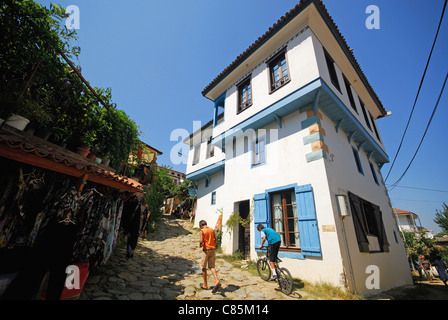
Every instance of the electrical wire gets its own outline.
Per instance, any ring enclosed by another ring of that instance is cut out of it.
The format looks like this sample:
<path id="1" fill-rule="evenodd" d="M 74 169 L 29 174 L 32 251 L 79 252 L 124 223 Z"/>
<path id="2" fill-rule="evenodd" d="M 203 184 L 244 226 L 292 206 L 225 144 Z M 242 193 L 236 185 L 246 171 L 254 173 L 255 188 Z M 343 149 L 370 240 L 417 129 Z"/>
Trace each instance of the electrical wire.
<path id="1" fill-rule="evenodd" d="M 413 199 L 409 199 L 395 198 L 391 197 L 391 199 L 403 201 L 410 201 L 425 202 L 429 202 L 442 203 L 445 201 L 443 200 L 423 200 Z"/>
<path id="2" fill-rule="evenodd" d="M 439 32 L 440 29 L 447 4 L 448 0 L 445 0 L 445 2 L 443 8 L 442 13 L 437 30 L 433 43 L 422 77 L 419 86 L 409 118 L 403 134 L 397 151 L 387 175 L 384 181 L 388 181 L 387 180 L 393 168 L 398 155 L 400 151 L 406 134 L 417 102 L 422 85 L 424 80 L 433 51 Z"/>
<path id="3" fill-rule="evenodd" d="M 419 144 L 417 149 L 414 154 L 410 162 L 404 172 L 396 182 L 392 184 L 392 188 L 388 191 L 394 190 L 392 189 L 396 187 L 407 172 L 416 156 L 422 144 L 433 118 L 438 106 L 445 87 L 448 77 L 448 72 L 447 72 L 443 85 L 436 103 L 424 133 Z"/>
<path id="4" fill-rule="evenodd" d="M 403 188 L 414 189 L 427 191 L 436 192 L 443 192 L 448 193 L 448 190 L 440 190 L 436 189 L 422 188 L 417 187 L 403 186 L 396 186 L 394 187 Z"/>

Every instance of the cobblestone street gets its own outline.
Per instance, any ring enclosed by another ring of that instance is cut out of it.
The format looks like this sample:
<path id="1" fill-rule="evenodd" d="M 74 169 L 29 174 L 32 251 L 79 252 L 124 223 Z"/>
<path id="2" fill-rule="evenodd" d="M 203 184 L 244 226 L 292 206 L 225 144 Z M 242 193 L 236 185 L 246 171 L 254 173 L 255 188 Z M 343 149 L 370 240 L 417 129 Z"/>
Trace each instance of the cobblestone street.
<path id="1" fill-rule="evenodd" d="M 235 266 L 223 259 L 221 255 L 217 254 L 216 267 L 222 286 L 214 295 L 211 289 L 205 291 L 199 287 L 202 280 L 201 270 L 199 266 L 201 251 L 198 245 L 199 239 L 199 229 L 192 229 L 192 223 L 188 220 L 175 219 L 170 216 L 165 216 L 158 224 L 155 232 L 150 234 L 149 240 L 140 239 L 133 258 L 128 260 L 125 257 L 125 248 L 117 248 L 107 263 L 89 275 L 79 300 L 230 300 L 314 300 L 313 296 L 304 291 L 296 290 L 288 297 L 279 290 L 277 282 L 267 282 L 251 274 L 243 262 L 241 266 Z M 428 289 L 417 298 L 421 300 L 432 299 L 448 299 L 448 292 L 439 279 L 430 284 L 423 281 L 419 286 L 409 286 L 395 289 L 367 298 L 369 300 L 400 300 L 408 290 L 414 288 L 417 292 L 422 288 Z M 215 284 L 210 271 L 208 271 L 208 281 L 210 288 Z"/>
<path id="2" fill-rule="evenodd" d="M 214 295 L 211 289 L 207 290 L 200 289 L 200 283 L 203 282 L 201 271 L 199 266 L 201 251 L 198 245 L 199 241 L 198 229 L 192 229 L 192 223 L 188 220 L 175 219 L 165 215 L 154 233 L 150 234 L 150 240 L 140 239 L 133 258 L 126 261 L 124 248 L 117 248 L 107 263 L 99 268 L 97 273 L 89 275 L 80 298 L 82 300 L 173 300 L 197 300 L 206 299 L 217 300 L 221 299 L 254 300 L 275 300 L 298 299 L 303 298 L 306 293 L 295 291 L 289 297 L 279 291 L 277 282 L 266 282 L 244 270 L 244 264 L 241 268 L 233 266 L 217 255 L 216 267 L 222 286 Z M 208 271 L 208 281 L 210 288 L 215 284 L 210 271 Z"/>

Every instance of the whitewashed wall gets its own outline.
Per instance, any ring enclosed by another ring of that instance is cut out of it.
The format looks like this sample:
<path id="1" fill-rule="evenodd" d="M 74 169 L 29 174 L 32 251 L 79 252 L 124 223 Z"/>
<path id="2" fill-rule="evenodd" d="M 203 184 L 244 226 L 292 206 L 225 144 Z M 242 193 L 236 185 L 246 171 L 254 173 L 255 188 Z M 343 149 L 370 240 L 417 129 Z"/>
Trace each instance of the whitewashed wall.
<path id="1" fill-rule="evenodd" d="M 275 122 L 264 128 L 264 133 L 270 133 L 271 140 L 266 147 L 266 164 L 252 168 L 252 148 L 250 139 L 245 152 L 244 139 L 240 138 L 236 141 L 237 157 L 232 156 L 233 146 L 232 141 L 226 141 L 226 156 L 215 146 L 215 158 L 205 160 L 206 138 L 201 147 L 201 161 L 197 166 L 191 167 L 194 149 L 190 150 L 187 173 L 193 172 L 225 157 L 225 174 L 219 173 L 211 176 L 211 185 L 206 188 L 204 179 L 198 182 L 198 204 L 195 222 L 204 219 L 213 228 L 222 210 L 224 223 L 233 211 L 236 202 L 253 199 L 254 194 L 262 193 L 266 190 L 296 183 L 300 185 L 312 184 L 322 253 L 322 258 L 307 258 L 303 260 L 283 258 L 284 264 L 295 277 L 314 282 L 320 281 L 339 286 L 343 285 L 344 275 L 350 282 L 348 268 L 348 253 L 345 248 L 345 239 L 341 230 L 344 225 L 358 292 L 373 293 L 365 288 L 366 266 L 377 265 L 382 271 L 380 289 L 411 283 L 402 241 L 400 237 L 378 167 L 375 168 L 380 185 L 376 184 L 371 174 L 367 157 L 363 150 L 359 152 L 364 174 L 358 173 L 351 148 L 346 135 L 342 130 L 336 133 L 335 124 L 323 114 L 322 126 L 326 131 L 325 143 L 333 157 L 307 162 L 305 155 L 312 151 L 310 144 L 304 145 L 303 138 L 309 135 L 308 129 L 302 130 L 300 123 L 308 116 L 297 111 L 282 119 L 282 128 Z M 291 82 L 269 95 L 269 69 L 264 61 L 245 74 L 240 74 L 226 92 L 224 121 L 213 129 L 213 137 L 217 136 L 303 86 L 320 77 L 332 88 L 320 43 L 308 28 L 287 43 L 287 58 Z M 359 253 L 356 237 L 351 216 L 347 217 L 343 223 L 338 213 L 335 195 L 351 191 L 362 198 L 379 206 L 383 213 L 383 219 L 390 245 L 390 252 L 373 254 Z M 238 96 L 236 84 L 249 74 L 252 73 L 252 86 L 253 106 L 237 115 Z M 342 92 L 333 91 L 363 125 L 365 121 L 355 92 L 353 91 L 359 114 L 355 113 L 350 107 L 340 69 L 336 67 Z M 223 249 L 225 253 L 231 253 L 237 249 L 237 239 L 223 229 Z M 251 235 L 251 258 L 256 259 L 257 255 L 254 250 L 255 236 L 259 236 L 252 222 Z M 335 226 L 335 232 L 322 232 L 323 225 Z M 211 206 L 211 194 L 216 190 L 216 204 Z M 382 143 L 372 134 L 372 138 L 382 147 Z"/>

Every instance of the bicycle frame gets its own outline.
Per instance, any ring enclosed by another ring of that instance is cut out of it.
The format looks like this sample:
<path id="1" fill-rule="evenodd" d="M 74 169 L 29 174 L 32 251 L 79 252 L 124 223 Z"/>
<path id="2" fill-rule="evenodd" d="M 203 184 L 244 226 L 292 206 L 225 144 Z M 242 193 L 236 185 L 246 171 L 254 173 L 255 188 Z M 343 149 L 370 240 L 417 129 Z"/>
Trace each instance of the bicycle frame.
<path id="1" fill-rule="evenodd" d="M 263 246 L 265 247 L 261 248 L 266 250 L 266 257 L 263 257 L 268 261 L 266 262 L 270 263 L 269 258 L 270 251 L 270 247 L 268 246 L 269 247 Z M 276 257 L 276 262 L 274 262 L 275 267 L 278 268 L 278 264 L 283 261 L 278 257 Z"/>
<path id="2" fill-rule="evenodd" d="M 288 295 L 292 293 L 293 287 L 293 281 L 289 271 L 285 268 L 280 268 L 278 263 L 282 262 L 280 258 L 276 257 L 276 262 L 274 262 L 274 266 L 277 277 L 276 279 L 279 284 L 280 288 L 282 292 Z M 257 268 L 259 275 L 262 279 L 266 281 L 270 278 L 271 274 L 271 268 L 269 258 L 269 247 L 263 247 L 266 251 L 266 256 L 258 260 L 257 264 Z M 262 270 L 266 270 L 267 267 L 268 269 L 267 275 L 263 274 Z"/>

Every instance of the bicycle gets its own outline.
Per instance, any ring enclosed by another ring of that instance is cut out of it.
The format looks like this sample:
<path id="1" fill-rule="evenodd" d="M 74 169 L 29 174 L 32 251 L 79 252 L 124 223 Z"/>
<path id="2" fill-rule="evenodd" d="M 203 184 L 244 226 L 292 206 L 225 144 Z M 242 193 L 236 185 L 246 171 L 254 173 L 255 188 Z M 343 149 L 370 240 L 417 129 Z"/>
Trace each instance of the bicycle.
<path id="1" fill-rule="evenodd" d="M 277 278 L 276 279 L 282 292 L 287 295 L 291 295 L 293 288 L 293 280 L 289 270 L 283 267 L 279 267 L 279 263 L 282 262 L 280 258 L 277 257 L 277 261 L 274 264 L 275 270 L 277 274 Z M 271 277 L 271 269 L 269 261 L 269 250 L 266 250 L 266 256 L 257 260 L 257 270 L 259 275 L 262 280 L 268 281 Z M 265 249 L 269 247 L 263 247 Z"/>

